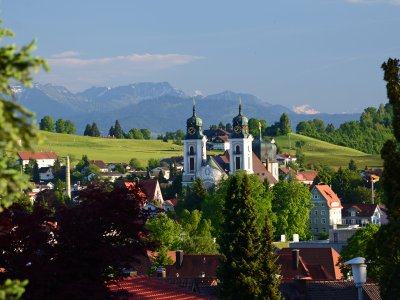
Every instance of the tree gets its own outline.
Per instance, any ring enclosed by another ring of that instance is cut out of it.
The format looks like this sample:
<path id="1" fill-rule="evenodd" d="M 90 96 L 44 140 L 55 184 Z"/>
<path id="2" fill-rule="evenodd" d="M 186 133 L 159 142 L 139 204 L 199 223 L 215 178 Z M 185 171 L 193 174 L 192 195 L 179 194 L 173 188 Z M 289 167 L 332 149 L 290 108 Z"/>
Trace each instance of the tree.
<path id="1" fill-rule="evenodd" d="M 148 160 L 148 168 L 151 170 L 159 166 L 159 160 L 155 158 L 152 158 Z"/>
<path id="2" fill-rule="evenodd" d="M 37 183 L 41 182 L 40 181 L 39 169 L 37 161 L 35 159 L 35 163 L 34 164 L 32 178 L 33 182 Z"/>
<path id="3" fill-rule="evenodd" d="M 255 203 L 251 196 L 251 187 L 249 175 L 244 172 L 238 172 L 227 178 L 228 186 L 227 195 L 224 206 L 225 221 L 223 225 L 223 234 L 219 240 L 220 248 L 223 258 L 220 263 L 217 272 L 217 276 L 221 282 L 219 286 L 221 299 L 257 299 L 264 298 L 268 299 L 268 295 L 276 295 L 276 299 L 280 299 L 280 295 L 275 286 L 275 292 L 271 291 L 272 286 L 268 285 L 270 277 L 275 277 L 275 284 L 277 280 L 275 276 L 277 269 L 273 270 L 271 274 L 267 274 L 269 270 L 264 268 L 275 261 L 266 261 L 273 256 L 272 249 L 272 245 L 269 244 L 271 232 L 269 227 L 266 225 L 264 235 L 261 235 L 256 224 L 256 214 Z"/>
<path id="4" fill-rule="evenodd" d="M 53 119 L 48 115 L 47 115 L 43 117 L 40 122 L 40 130 L 46 131 L 53 132 L 55 131 L 54 122 L 53 124 Z"/>
<path id="5" fill-rule="evenodd" d="M 352 158 L 349 163 L 348 168 L 350 171 L 357 171 L 357 166 L 354 160 Z"/>
<path id="6" fill-rule="evenodd" d="M 113 126 L 111 126 L 109 130 L 109 135 L 110 137 L 114 137 L 115 135 L 115 131 Z"/>
<path id="7" fill-rule="evenodd" d="M 84 136 L 92 136 L 92 126 L 89 124 L 87 124 L 84 131 Z"/>
<path id="8" fill-rule="evenodd" d="M 112 137 L 113 136 L 118 139 L 120 139 L 124 138 L 124 133 L 120 124 L 118 120 L 115 121 L 115 122 L 113 133 Z"/>
<path id="9" fill-rule="evenodd" d="M 136 170 L 140 170 L 142 169 L 140 161 L 136 158 L 132 158 L 129 162 L 129 166 L 133 169 Z"/>
<path id="10" fill-rule="evenodd" d="M 379 225 L 373 224 L 368 224 L 366 227 L 358 229 L 354 235 L 350 237 L 347 241 L 347 245 L 343 247 L 342 251 L 341 251 L 338 263 L 343 277 L 347 279 L 351 270 L 351 266 L 345 265 L 343 263 L 355 257 L 363 257 L 368 259 L 366 260 L 371 260 L 370 254 L 367 250 L 368 245 L 374 240 L 375 236 L 379 229 Z M 368 278 L 376 280 L 378 276 L 379 272 L 379 266 L 374 263 L 368 265 Z"/>
<path id="11" fill-rule="evenodd" d="M 182 209 L 186 209 L 190 211 L 196 210 L 201 210 L 202 203 L 205 199 L 207 195 L 207 190 L 204 183 L 200 177 L 196 177 L 196 179 L 192 182 L 192 186 L 188 189 L 183 201 L 183 202 L 178 209 L 178 214 Z"/>
<path id="12" fill-rule="evenodd" d="M 91 136 L 94 137 L 100 137 L 100 130 L 98 128 L 96 123 L 94 121 L 91 126 Z"/>
<path id="13" fill-rule="evenodd" d="M 275 236 L 278 237 L 283 233 L 287 236 L 291 236 L 298 233 L 301 239 L 308 239 L 310 235 L 309 230 L 309 211 L 311 207 L 310 203 L 312 196 L 307 186 L 300 183 L 294 180 L 290 180 L 288 181 L 281 181 L 275 185 L 272 189 L 274 196 L 272 204 L 272 209 L 278 219 L 274 222 L 275 232 Z"/>
<path id="14" fill-rule="evenodd" d="M 181 223 L 183 232 L 182 249 L 185 253 L 192 254 L 214 254 L 218 253 L 217 246 L 213 239 L 211 232 L 211 224 L 210 220 L 204 219 L 202 216 L 202 212 L 195 210 L 191 212 L 185 209 L 182 213 L 179 220 Z"/>
<path id="15" fill-rule="evenodd" d="M 75 125 L 72 121 L 68 120 L 66 120 L 64 124 L 64 133 L 70 134 L 74 134 L 76 133 L 76 129 Z"/>
<path id="16" fill-rule="evenodd" d="M 142 132 L 138 129 L 136 128 L 132 128 L 128 133 L 128 137 L 131 139 L 144 139 Z"/>
<path id="17" fill-rule="evenodd" d="M 285 135 L 290 133 L 291 132 L 290 121 L 288 115 L 285 113 L 283 113 L 280 118 L 279 127 L 279 131 L 280 135 Z"/>
<path id="18" fill-rule="evenodd" d="M 147 129 L 140 129 L 140 130 L 142 134 L 144 139 L 146 140 L 150 140 L 151 138 L 151 132 Z"/>
<path id="19" fill-rule="evenodd" d="M 382 64 L 382 68 L 384 71 L 384 79 L 387 83 L 386 85 L 388 98 L 393 110 L 393 128 L 395 140 L 387 140 L 382 148 L 381 155 L 384 161 L 383 185 L 385 196 L 384 201 L 387 208 L 389 223 L 381 226 L 372 243 L 371 248 L 376 249 L 375 253 L 374 262 L 383 269 L 378 277 L 382 298 L 388 299 L 395 295 L 400 295 L 400 288 L 397 278 L 400 273 L 400 174 L 398 171 L 400 167 L 400 154 L 398 146 L 400 141 L 400 60 L 389 58 L 388 61 Z"/>
<path id="20" fill-rule="evenodd" d="M 65 121 L 63 119 L 59 118 L 59 120 L 58 118 L 55 124 L 55 128 L 57 133 L 65 133 Z"/>

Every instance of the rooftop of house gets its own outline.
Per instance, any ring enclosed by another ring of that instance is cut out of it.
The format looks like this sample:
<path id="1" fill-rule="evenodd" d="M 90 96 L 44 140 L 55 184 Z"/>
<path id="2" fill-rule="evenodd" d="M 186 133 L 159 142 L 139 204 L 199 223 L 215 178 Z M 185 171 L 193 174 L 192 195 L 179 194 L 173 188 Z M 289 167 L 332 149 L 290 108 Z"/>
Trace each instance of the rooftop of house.
<path id="1" fill-rule="evenodd" d="M 187 289 L 168 283 L 164 280 L 145 276 L 137 276 L 135 277 L 128 277 L 108 285 L 109 290 L 113 293 L 113 299 L 121 299 L 128 300 L 139 299 L 170 300 L 178 300 L 210 299 L 210 297 L 204 296 L 187 290 Z"/>
<path id="2" fill-rule="evenodd" d="M 372 217 L 377 209 L 378 209 L 378 204 L 371 204 L 351 203 L 345 203 L 341 205 L 343 205 L 342 216 L 345 217 L 350 217 L 351 215 L 351 210 L 356 211 L 356 216 L 361 217 Z"/>
<path id="3" fill-rule="evenodd" d="M 43 167 L 39 168 L 39 173 L 45 173 L 49 171 L 49 170 L 53 168 L 51 167 Z"/>
<path id="4" fill-rule="evenodd" d="M 100 169 L 107 169 L 107 166 L 104 161 L 100 160 L 90 160 L 89 163 L 95 165 Z"/>
<path id="5" fill-rule="evenodd" d="M 53 152 L 18 152 L 18 157 L 19 155 L 20 159 L 25 160 L 33 159 L 37 160 L 52 159 L 56 160 L 57 159 L 57 155 Z"/>
<path id="6" fill-rule="evenodd" d="M 295 159 L 296 157 L 295 155 L 284 153 L 280 153 L 282 154 L 277 154 L 277 159 Z"/>
<path id="7" fill-rule="evenodd" d="M 318 173 L 318 171 L 312 170 L 306 170 L 308 171 L 304 171 L 296 173 L 295 177 L 297 181 L 314 181 L 315 177 L 317 177 Z"/>
<path id="8" fill-rule="evenodd" d="M 277 263 L 281 265 L 281 273 L 284 281 L 290 281 L 299 278 L 308 278 L 314 280 L 338 280 L 342 277 L 339 267 L 335 265 L 338 263 L 339 253 L 332 248 L 298 248 L 294 249 L 290 248 L 284 248 L 278 252 L 278 259 Z M 297 269 L 294 266 L 295 257 L 292 251 L 297 249 L 299 252 L 299 261 Z"/>
<path id="9" fill-rule="evenodd" d="M 342 208 L 342 206 L 340 200 L 330 187 L 329 185 L 322 184 L 320 185 L 315 185 L 313 189 L 317 190 L 327 202 L 327 206 L 331 208 Z"/>

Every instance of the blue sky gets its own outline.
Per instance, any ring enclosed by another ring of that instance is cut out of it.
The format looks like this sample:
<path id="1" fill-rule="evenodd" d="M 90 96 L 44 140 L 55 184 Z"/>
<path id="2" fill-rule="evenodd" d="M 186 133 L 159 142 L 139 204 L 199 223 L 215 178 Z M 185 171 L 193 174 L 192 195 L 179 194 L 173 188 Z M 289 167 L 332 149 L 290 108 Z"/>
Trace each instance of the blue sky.
<path id="1" fill-rule="evenodd" d="M 290 108 L 307 105 L 316 110 L 330 113 L 359 112 L 368 106 L 376 106 L 387 101 L 380 65 L 389 57 L 400 57 L 400 0 L 314 0 L 271 1 L 205 0 L 199 1 L 177 0 L 120 0 L 116 1 L 70 0 L 0 0 L 0 16 L 4 21 L 3 25 L 14 30 L 17 36 L 14 40 L 19 45 L 26 44 L 34 38 L 38 38 L 38 50 L 34 53 L 48 59 L 52 71 L 47 74 L 41 73 L 36 76 L 37 82 L 63 85 L 74 91 L 80 91 L 93 86 L 114 86 L 147 81 L 166 81 L 190 95 L 199 90 L 206 95 L 228 90 L 251 93 L 270 103 L 284 105 Z"/>

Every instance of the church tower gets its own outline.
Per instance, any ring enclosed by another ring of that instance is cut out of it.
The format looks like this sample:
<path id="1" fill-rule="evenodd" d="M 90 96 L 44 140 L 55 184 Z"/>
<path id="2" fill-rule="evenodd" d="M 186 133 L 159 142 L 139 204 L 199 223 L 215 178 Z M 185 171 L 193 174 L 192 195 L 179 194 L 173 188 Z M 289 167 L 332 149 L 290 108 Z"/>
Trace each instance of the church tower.
<path id="1" fill-rule="evenodd" d="M 206 161 L 206 146 L 207 138 L 203 135 L 202 126 L 202 120 L 196 116 L 195 105 L 193 100 L 193 114 L 187 121 L 186 135 L 183 141 L 184 145 L 184 167 L 182 181 L 182 186 L 190 186 L 192 181 L 195 179 L 202 165 L 202 163 Z"/>
<path id="2" fill-rule="evenodd" d="M 232 127 L 233 125 L 233 132 L 229 139 L 230 148 L 229 152 L 230 158 L 230 174 L 240 170 L 244 170 L 248 173 L 253 173 L 253 167 L 252 146 L 253 136 L 249 134 L 248 119 L 242 115 L 242 106 L 240 100 L 239 109 L 239 114 L 233 118 Z"/>

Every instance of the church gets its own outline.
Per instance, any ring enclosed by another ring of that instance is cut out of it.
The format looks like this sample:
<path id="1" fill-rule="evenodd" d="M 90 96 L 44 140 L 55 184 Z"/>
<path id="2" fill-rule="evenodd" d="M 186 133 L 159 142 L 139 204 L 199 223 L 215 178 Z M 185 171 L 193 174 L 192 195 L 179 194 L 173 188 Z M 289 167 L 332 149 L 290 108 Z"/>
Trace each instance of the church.
<path id="1" fill-rule="evenodd" d="M 199 176 L 208 188 L 218 183 L 224 176 L 228 176 L 239 170 L 244 171 L 250 174 L 256 174 L 263 183 L 266 179 L 271 186 L 278 182 L 278 163 L 276 159 L 276 152 L 277 148 L 274 141 L 268 142 L 262 141 L 260 128 L 260 136 L 256 139 L 249 133 L 248 120 L 242 113 L 242 106 L 240 102 L 238 115 L 233 118 L 232 125 L 233 130 L 229 137 L 229 148 L 222 155 L 207 155 L 206 148 L 207 138 L 203 133 L 202 124 L 202 120 L 196 115 L 195 104 L 193 104 L 193 114 L 187 121 L 186 135 L 183 141 L 184 145 L 184 166 L 182 180 L 182 186 L 190 186 L 192 182 Z"/>

